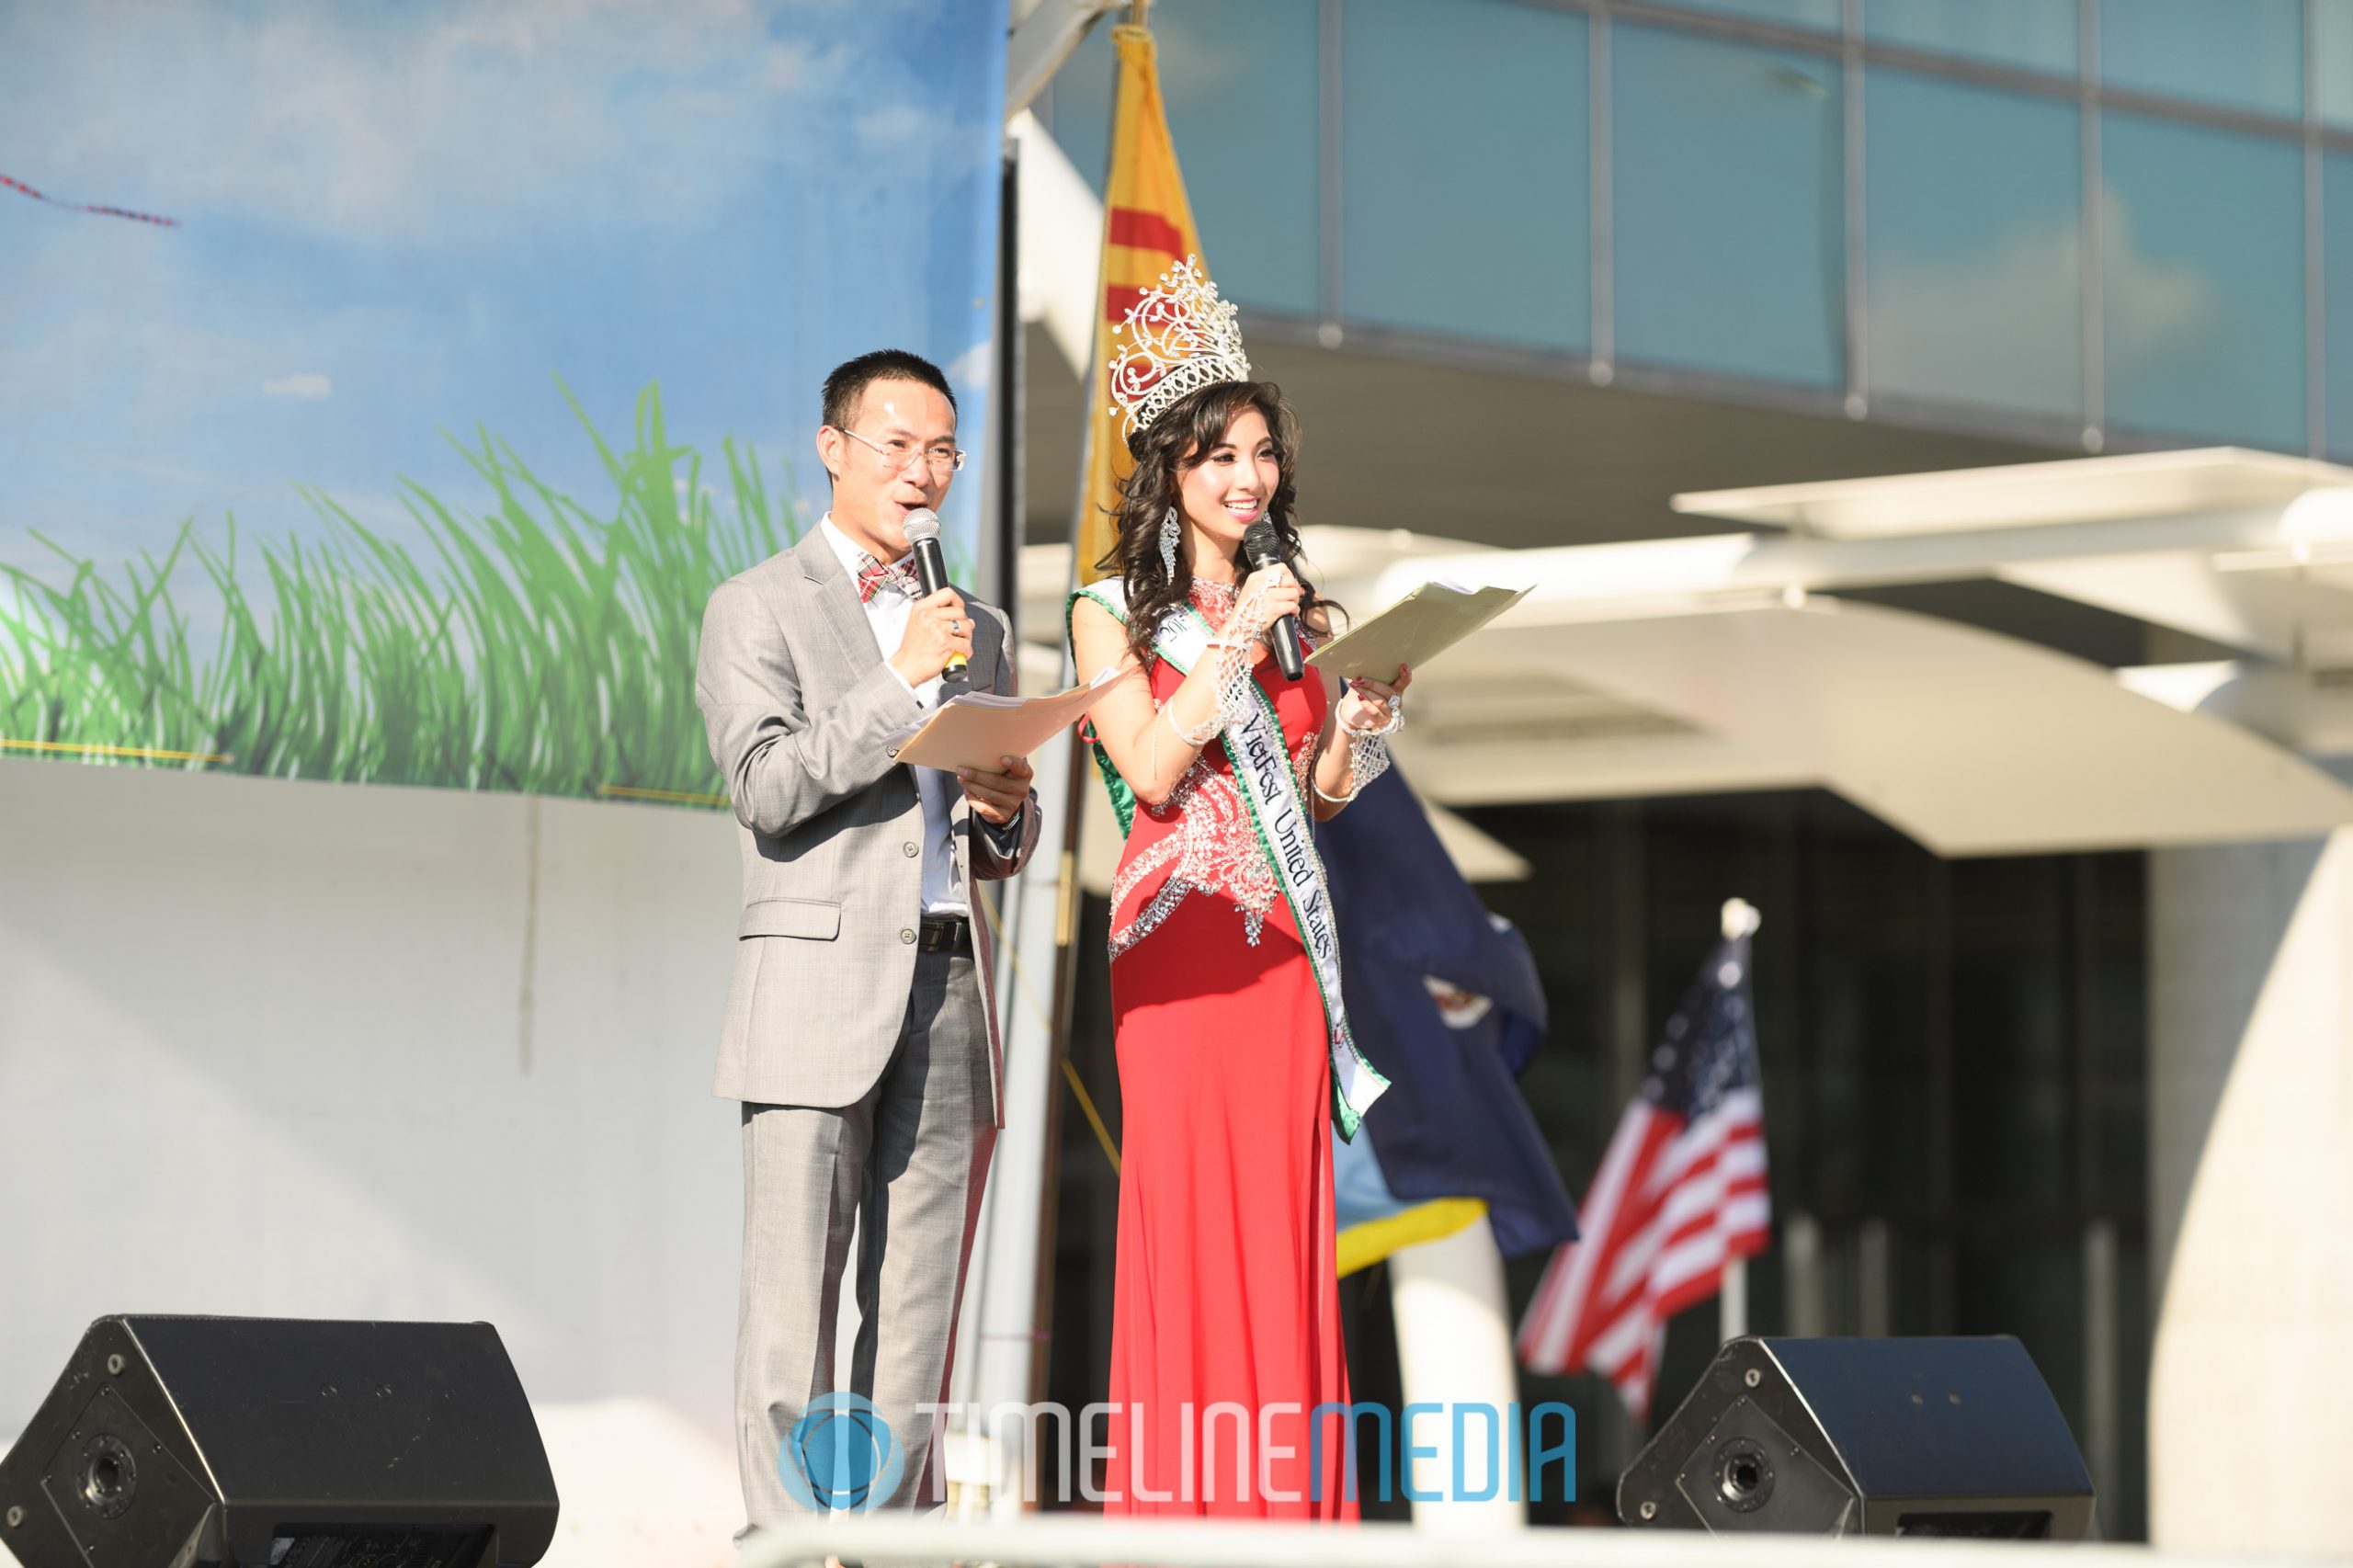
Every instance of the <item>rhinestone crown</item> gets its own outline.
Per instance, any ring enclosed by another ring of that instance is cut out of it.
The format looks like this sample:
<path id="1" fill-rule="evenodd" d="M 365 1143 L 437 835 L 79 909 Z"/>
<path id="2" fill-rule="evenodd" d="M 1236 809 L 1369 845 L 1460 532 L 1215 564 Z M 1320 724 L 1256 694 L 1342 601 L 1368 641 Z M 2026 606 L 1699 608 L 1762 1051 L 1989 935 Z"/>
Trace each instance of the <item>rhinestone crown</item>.
<path id="1" fill-rule="evenodd" d="M 1172 404 L 1198 390 L 1222 381 L 1250 380 L 1250 368 L 1236 323 L 1236 306 L 1220 298 L 1216 285 L 1199 268 L 1197 257 L 1190 256 L 1161 275 L 1159 285 L 1145 290 L 1113 335 L 1124 346 L 1109 364 L 1112 414 L 1123 415 L 1123 435 L 1145 428 Z"/>

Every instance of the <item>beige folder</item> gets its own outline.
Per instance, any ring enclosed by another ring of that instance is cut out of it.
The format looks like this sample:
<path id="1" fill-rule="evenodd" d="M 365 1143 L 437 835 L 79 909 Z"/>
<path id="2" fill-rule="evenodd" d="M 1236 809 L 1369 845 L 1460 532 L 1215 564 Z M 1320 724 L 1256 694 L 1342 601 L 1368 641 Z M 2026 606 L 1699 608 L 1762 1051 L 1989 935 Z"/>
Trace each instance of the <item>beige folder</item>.
<path id="1" fill-rule="evenodd" d="M 1402 665 L 1418 668 L 1517 603 L 1531 590 L 1492 586 L 1474 589 L 1439 579 L 1423 585 L 1381 613 L 1358 623 L 1310 655 L 1309 663 L 1346 678 L 1393 679 Z"/>
<path id="2" fill-rule="evenodd" d="M 1108 670 L 1097 682 L 1050 696 L 1024 699 L 981 692 L 965 692 L 948 700 L 896 736 L 890 753 L 897 761 L 950 771 L 966 767 L 996 771 L 1005 756 L 1025 757 L 1063 728 L 1078 722 L 1094 700 L 1097 686 L 1111 676 Z"/>

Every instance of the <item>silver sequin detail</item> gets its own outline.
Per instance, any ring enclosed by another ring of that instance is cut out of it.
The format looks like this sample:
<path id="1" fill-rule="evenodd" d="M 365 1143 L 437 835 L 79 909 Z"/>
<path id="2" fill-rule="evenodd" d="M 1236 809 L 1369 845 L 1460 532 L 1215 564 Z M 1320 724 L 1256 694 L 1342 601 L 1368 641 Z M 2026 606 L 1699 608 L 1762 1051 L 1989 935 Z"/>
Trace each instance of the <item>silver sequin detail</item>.
<path id="1" fill-rule="evenodd" d="M 1138 804 L 1141 812 L 1158 822 L 1172 823 L 1174 830 L 1142 851 L 1120 871 L 1112 887 L 1111 906 L 1117 912 L 1142 883 L 1174 862 L 1166 882 L 1128 926 L 1113 931 L 1109 949 L 1114 959 L 1137 944 L 1165 920 L 1189 891 L 1230 897 L 1245 919 L 1246 939 L 1256 946 L 1266 917 L 1279 894 L 1275 877 L 1233 779 L 1199 758 L 1159 805 Z"/>
<path id="2" fill-rule="evenodd" d="M 1166 881 L 1128 926 L 1113 929 L 1108 949 L 1113 960 L 1135 947 L 1167 919 L 1189 892 L 1229 898 L 1243 918 L 1247 944 L 1259 946 L 1265 922 L 1280 894 L 1277 878 L 1233 776 L 1211 765 L 1205 755 L 1196 760 L 1166 799 L 1155 806 L 1138 800 L 1139 812 L 1160 822 L 1175 821 L 1175 830 L 1142 850 L 1117 874 L 1109 897 L 1114 918 L 1138 887 L 1174 861 Z M 1317 735 L 1313 731 L 1302 736 L 1292 751 L 1293 774 L 1303 790 L 1309 782 Z"/>

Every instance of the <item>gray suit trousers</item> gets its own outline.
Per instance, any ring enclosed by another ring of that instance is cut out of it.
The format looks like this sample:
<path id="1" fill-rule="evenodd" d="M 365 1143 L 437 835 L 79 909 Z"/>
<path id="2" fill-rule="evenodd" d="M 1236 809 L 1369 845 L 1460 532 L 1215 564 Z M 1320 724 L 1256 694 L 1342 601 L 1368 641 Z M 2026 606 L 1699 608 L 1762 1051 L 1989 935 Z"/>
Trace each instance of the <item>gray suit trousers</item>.
<path id="1" fill-rule="evenodd" d="M 814 1398 L 845 1388 L 870 1399 L 905 1454 L 903 1475 L 882 1506 L 927 1506 L 944 1495 L 933 1416 L 917 1407 L 945 1402 L 963 1281 L 995 1136 L 986 1021 L 973 961 L 967 957 L 920 953 L 900 1038 L 881 1078 L 858 1100 L 837 1108 L 745 1103 L 742 1121 L 745 1194 L 736 1377 L 739 1463 L 751 1532 L 808 1514 L 785 1489 L 779 1468 L 780 1448 Z M 859 1244 L 855 1283 L 861 1324 L 845 1380 L 836 1363 L 835 1324 L 854 1218 Z"/>

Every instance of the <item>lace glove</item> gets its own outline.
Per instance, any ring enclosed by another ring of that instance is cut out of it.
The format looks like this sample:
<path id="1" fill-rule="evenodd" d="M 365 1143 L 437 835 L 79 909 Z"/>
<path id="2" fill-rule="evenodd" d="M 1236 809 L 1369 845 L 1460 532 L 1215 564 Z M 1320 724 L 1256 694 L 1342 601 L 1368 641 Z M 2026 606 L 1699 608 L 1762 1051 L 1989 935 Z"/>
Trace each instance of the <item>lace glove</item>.
<path id="1" fill-rule="evenodd" d="M 1377 729 L 1364 730 L 1340 722 L 1337 726 L 1350 737 L 1350 785 L 1347 795 L 1334 796 L 1311 780 L 1311 786 L 1318 797 L 1333 805 L 1345 805 L 1358 797 L 1368 784 L 1386 771 L 1392 764 L 1386 738 L 1402 729 L 1404 722 L 1404 698 L 1402 694 L 1392 699 L 1389 720 Z"/>
<path id="2" fill-rule="evenodd" d="M 1267 596 L 1262 587 L 1239 599 L 1220 632 L 1206 643 L 1218 701 L 1211 712 L 1191 728 L 1179 728 L 1165 701 L 1154 704 L 1166 728 L 1186 746 L 1199 749 L 1219 737 L 1228 726 L 1247 719 L 1255 698 L 1255 647 L 1269 619 L 1266 612 Z M 1160 723 L 1151 727 L 1147 767 L 1157 778 Z"/>
<path id="3" fill-rule="evenodd" d="M 1208 642 L 1217 698 L 1215 711 L 1191 729 L 1175 731 L 1188 746 L 1204 746 L 1226 729 L 1248 719 L 1256 698 L 1255 674 L 1256 645 L 1267 624 L 1266 588 L 1260 585 L 1239 598 L 1220 633 Z M 1176 730 L 1173 717 L 1169 722 L 1172 730 Z"/>

